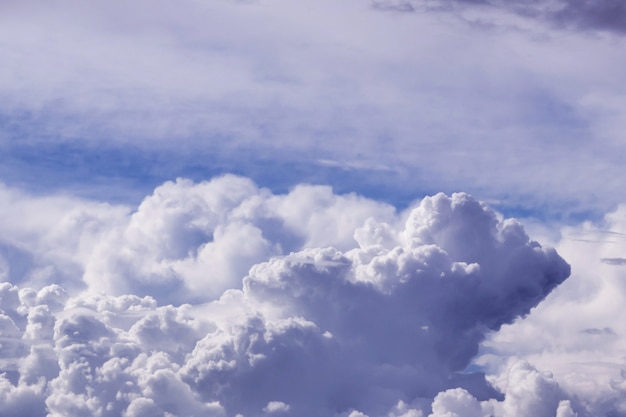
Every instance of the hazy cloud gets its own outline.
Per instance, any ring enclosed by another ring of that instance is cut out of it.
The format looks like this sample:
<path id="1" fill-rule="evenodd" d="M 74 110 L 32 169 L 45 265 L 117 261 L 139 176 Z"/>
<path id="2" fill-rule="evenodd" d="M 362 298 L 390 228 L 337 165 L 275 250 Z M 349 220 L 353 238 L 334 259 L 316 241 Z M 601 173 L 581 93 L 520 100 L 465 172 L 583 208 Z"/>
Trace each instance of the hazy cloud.
<path id="1" fill-rule="evenodd" d="M 417 0 L 391 1 L 375 1 L 373 4 L 376 9 L 406 12 L 423 11 L 456 11 L 462 6 L 480 6 L 478 7 L 500 9 L 519 14 L 522 16 L 547 21 L 562 27 L 579 30 L 600 30 L 621 33 L 626 30 L 626 5 L 620 0 L 581 1 L 577 0 L 532 0 L 528 1 L 514 0 Z"/>
<path id="2" fill-rule="evenodd" d="M 283 191 L 301 182 L 330 183 L 406 206 L 413 197 L 441 191 L 451 193 L 462 189 L 503 204 L 526 209 L 549 208 L 552 215 L 566 216 L 583 211 L 603 212 L 619 202 L 621 174 L 625 107 L 624 54 L 622 43 L 576 30 L 564 30 L 545 22 L 559 9 L 571 22 L 609 10 L 608 2 L 573 2 L 549 7 L 546 2 L 347 1 L 309 0 L 300 8 L 285 0 L 273 2 L 183 1 L 173 10 L 169 2 L 92 2 L 84 4 L 63 0 L 51 5 L 38 1 L 5 6 L 0 17 L 0 36 L 11 41 L 0 43 L 0 53 L 6 58 L 0 76 L 3 99 L 0 108 L 0 175 L 5 182 L 40 191 L 52 188 L 85 195 L 124 198 L 147 194 L 160 182 L 183 175 L 201 179 L 232 171 L 253 177 L 262 185 Z M 410 10 L 414 13 L 383 13 L 375 8 Z M 317 161 L 335 161 L 335 166 L 321 165 Z"/>
<path id="3" fill-rule="evenodd" d="M 626 265 L 626 258 L 618 257 L 620 258 L 603 258 L 602 257 L 601 262 L 609 265 L 615 265 L 617 266 Z"/>

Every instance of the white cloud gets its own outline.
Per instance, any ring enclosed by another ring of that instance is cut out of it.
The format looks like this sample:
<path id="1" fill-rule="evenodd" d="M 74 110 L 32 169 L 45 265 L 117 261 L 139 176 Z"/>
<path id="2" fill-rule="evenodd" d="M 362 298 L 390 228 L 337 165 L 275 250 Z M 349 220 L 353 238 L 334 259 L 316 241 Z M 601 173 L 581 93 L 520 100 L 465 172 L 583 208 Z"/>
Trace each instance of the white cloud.
<path id="1" fill-rule="evenodd" d="M 591 415 L 607 415 L 624 412 L 626 405 L 623 400 L 623 371 L 626 367 L 623 354 L 624 349 L 625 319 L 623 312 L 625 271 L 620 261 L 626 248 L 626 225 L 623 205 L 597 223 L 585 222 L 575 226 L 564 226 L 556 244 L 559 253 L 572 262 L 572 277 L 552 294 L 526 318 L 504 328 L 489 339 L 484 354 L 479 362 L 485 364 L 495 374 L 498 367 L 501 373 L 506 373 L 507 366 L 506 357 L 523 358 L 543 370 L 550 371 L 563 390 L 571 396 L 578 397 L 591 411 Z"/>
<path id="2" fill-rule="evenodd" d="M 63 196 L 37 197 L 23 193 L 18 190 L 0 185 L 0 216 L 6 220 L 0 226 L 0 255 L 4 260 L 4 279 L 13 283 L 35 283 L 39 287 L 62 281 L 64 286 L 69 289 L 76 289 L 84 287 L 81 278 L 83 266 L 92 253 L 97 242 L 128 214 L 128 208 Z"/>
<path id="3" fill-rule="evenodd" d="M 433 413 L 428 416 L 430 417 L 482 417 L 483 414 L 479 402 L 466 391 L 460 388 L 456 388 L 438 394 L 435 398 L 432 405 Z"/>
<path id="4" fill-rule="evenodd" d="M 331 245 L 341 248 L 354 247 L 353 231 L 372 215 L 386 220 L 394 217 L 396 211 L 390 206 L 370 201 L 353 195 L 337 196 L 327 187 L 298 186 L 286 195 L 273 195 L 269 190 L 257 188 L 250 180 L 232 176 L 226 176 L 199 184 L 184 180 L 167 183 L 157 188 L 153 194 L 145 199 L 124 226 L 114 231 L 100 241 L 85 267 L 85 279 L 91 288 L 117 294 L 126 293 L 149 294 L 160 300 L 208 300 L 218 298 L 225 289 L 241 287 L 241 280 L 251 266 L 272 256 L 282 255 L 305 247 Z"/>
<path id="5" fill-rule="evenodd" d="M 294 186 L 301 165 L 311 172 L 330 160 L 340 167 L 363 169 L 366 174 L 380 176 L 380 167 L 391 169 L 380 182 L 391 188 L 401 180 L 406 188 L 455 191 L 459 188 L 528 208 L 540 203 L 556 211 L 606 210 L 619 201 L 620 183 L 606 179 L 620 176 L 623 145 L 621 140 L 624 87 L 624 46 L 620 37 L 561 29 L 503 7 L 457 7 L 421 8 L 422 2 L 390 2 L 395 9 L 410 3 L 417 13 L 385 13 L 365 1 L 308 0 L 296 6 L 289 1 L 209 2 L 181 1 L 174 11 L 168 2 L 92 2 L 84 4 L 63 0 L 51 6 L 41 1 L 7 7 L 1 18 L 0 33 L 12 41 L 0 44 L 6 63 L 0 71 L 0 87 L 4 92 L 2 114 L 15 122 L 0 135 L 8 163 L 24 159 L 13 144 L 18 137 L 31 158 L 41 152 L 36 144 L 69 143 L 100 158 L 103 146 L 125 155 L 130 149 L 167 155 L 159 163 L 178 173 L 184 167 L 246 170 L 257 165 Z M 87 167 L 85 188 L 101 175 L 117 177 L 101 167 Z M 62 147 L 41 155 L 43 161 L 68 158 Z M 19 180 L 33 164 L 23 164 L 5 175 Z M 118 153 L 104 157 L 118 164 Z M 45 173 L 55 176 L 54 166 Z"/>
<path id="6" fill-rule="evenodd" d="M 0 15 L 0 126 L 0 178 L 28 189 L 86 190 L 104 200 L 130 176 L 142 187 L 178 172 L 249 172 L 291 190 L 281 195 L 231 175 L 200 183 L 182 179 L 160 185 L 139 204 L 102 203 L 65 195 L 34 196 L 2 184 L 0 190 L 0 415 L 45 416 L 289 415 L 399 417 L 474 415 L 573 417 L 626 414 L 624 284 L 626 208 L 621 207 L 625 80 L 623 6 L 612 0 L 589 2 L 531 2 L 304 0 L 137 2 L 59 0 L 5 4 Z M 501 204 L 554 214 L 567 224 L 559 237 L 552 225 L 534 225 L 573 266 L 572 277 L 535 308 L 570 272 L 557 253 L 530 240 L 518 221 L 503 220 L 465 194 L 433 196 L 398 214 L 392 206 L 350 194 L 337 195 L 328 187 L 298 185 L 302 177 L 340 184 L 344 190 L 371 187 L 390 202 L 397 189 L 412 197 L 428 190 L 468 190 Z M 607 213 L 604 221 L 573 223 L 571 213 Z M 478 364 L 502 396 L 473 370 Z"/>
<path id="7" fill-rule="evenodd" d="M 55 283 L 38 289 L 36 281 L 0 285 L 1 325 L 6 413 L 18 412 L 27 400 L 33 415 L 69 416 L 92 415 L 110 416 L 181 415 L 333 415 L 454 416 L 463 408 L 478 415 L 486 410 L 499 417 L 534 410 L 542 416 L 578 410 L 555 381 L 528 366 L 511 366 L 503 401 L 480 373 L 463 373 L 488 333 L 526 314 L 569 275 L 569 266 L 556 252 L 530 240 L 517 220 L 506 220 L 466 194 L 438 195 L 426 198 L 402 214 L 390 206 L 352 195 L 337 195 L 325 187 L 300 186 L 285 195 L 275 195 L 244 178 L 228 176 L 197 184 L 182 179 L 160 186 L 134 210 L 116 208 L 117 216 L 93 217 L 99 206 L 79 200 L 74 201 L 95 223 L 51 225 L 71 248 L 85 228 L 99 234 L 75 263 L 84 270 L 85 292 L 75 285 L 68 293 Z M 17 225 L 10 235 L 12 244 L 28 248 L 30 240 L 48 233 L 43 225 L 30 234 L 22 233 Z M 219 257 L 202 257 L 207 244 L 225 247 L 215 253 L 233 255 L 225 265 Z M 221 282 L 197 282 L 204 272 L 225 275 Z M 37 261 L 51 249 L 36 244 L 29 255 Z M 177 293 L 167 293 L 167 279 L 176 284 Z M 38 206 L 40 201 L 31 197 L 19 204 Z M 60 276 L 74 285 L 80 278 Z M 221 268 L 238 261 L 237 270 Z"/>
<path id="8" fill-rule="evenodd" d="M 264 411 L 268 413 L 284 412 L 289 411 L 290 408 L 289 405 L 279 401 L 270 401 L 267 405 L 263 410 Z"/>

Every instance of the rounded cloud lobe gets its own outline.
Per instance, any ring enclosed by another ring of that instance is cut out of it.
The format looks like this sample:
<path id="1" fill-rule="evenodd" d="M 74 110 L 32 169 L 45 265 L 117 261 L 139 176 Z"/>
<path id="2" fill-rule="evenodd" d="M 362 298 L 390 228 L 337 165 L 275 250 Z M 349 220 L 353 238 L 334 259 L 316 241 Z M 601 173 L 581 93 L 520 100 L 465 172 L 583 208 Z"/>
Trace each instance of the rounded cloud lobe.
<path id="1" fill-rule="evenodd" d="M 466 371 L 487 334 L 527 313 L 570 275 L 570 267 L 555 251 L 530 240 L 517 220 L 504 219 L 467 194 L 434 195 L 399 214 L 390 206 L 352 195 L 335 195 L 330 188 L 301 185 L 284 195 L 276 195 L 241 177 L 228 176 L 197 184 L 184 180 L 162 184 L 133 211 L 121 208 L 109 216 L 98 215 L 100 207 L 82 202 L 82 225 L 55 229 L 56 245 L 33 247 L 30 256 L 56 262 L 60 282 L 36 277 L 40 263 L 21 266 L 20 280 L 11 284 L 12 260 L 8 249 L 2 251 L 7 280 L 0 288 L 2 363 L 0 415 L 65 416 L 237 416 L 286 415 L 301 416 L 415 416 L 498 415 L 570 416 L 580 408 L 551 377 L 522 362 L 510 366 L 508 386 L 491 387 L 482 374 Z M 28 254 L 30 242 L 51 235 L 42 219 L 25 233 L 18 227 L 4 229 L 3 248 L 19 247 Z M 75 270 L 83 271 L 67 291 L 62 283 Z M 76 213 L 55 216 L 51 210 L 50 228 Z M 10 201 L 25 200 L 4 190 L 3 198 Z"/>
<path id="2" fill-rule="evenodd" d="M 499 332 L 492 334 L 484 344 L 480 357 L 476 362 L 492 370 L 488 374 L 504 374 L 510 365 L 508 358 L 526 360 L 541 369 L 550 370 L 564 391 L 576 395 L 582 403 L 592 405 L 592 415 L 604 416 L 623 415 L 626 411 L 626 365 L 624 359 L 626 320 L 624 313 L 624 254 L 626 250 L 626 206 L 622 205 L 596 223 L 587 221 L 579 225 L 563 227 L 555 245 L 561 255 L 572 262 L 572 276 L 542 303 L 525 319 L 503 327 Z M 506 385 L 503 381 L 494 381 L 501 388 Z"/>

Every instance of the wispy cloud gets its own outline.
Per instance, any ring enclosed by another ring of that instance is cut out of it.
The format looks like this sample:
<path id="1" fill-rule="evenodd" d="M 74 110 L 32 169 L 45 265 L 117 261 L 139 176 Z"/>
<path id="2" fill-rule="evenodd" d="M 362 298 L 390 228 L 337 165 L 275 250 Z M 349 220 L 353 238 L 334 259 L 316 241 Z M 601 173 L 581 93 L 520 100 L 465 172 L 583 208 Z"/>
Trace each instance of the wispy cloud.
<path id="1" fill-rule="evenodd" d="M 601 261 L 602 262 L 609 265 L 615 265 L 619 266 L 622 265 L 626 265 L 626 258 L 622 258 L 620 257 L 618 258 L 602 258 Z"/>
<path id="2" fill-rule="evenodd" d="M 46 165 L 39 147 L 71 142 L 98 151 L 102 146 L 124 150 L 129 147 L 167 156 L 158 163 L 168 173 L 141 190 L 146 193 L 160 181 L 188 173 L 181 166 L 199 166 L 203 172 L 238 172 L 264 181 L 250 166 L 262 164 L 264 172 L 295 160 L 302 166 L 313 166 L 319 160 L 333 160 L 346 167 L 357 160 L 398 169 L 383 182 L 392 188 L 401 181 L 413 196 L 430 191 L 467 191 L 520 208 L 547 207 L 554 213 L 606 210 L 618 203 L 621 169 L 623 108 L 618 105 L 624 92 L 622 42 L 557 28 L 499 5 L 465 3 L 465 7 L 427 10 L 415 1 L 416 13 L 382 13 L 367 2 L 311 2 L 296 8 L 288 2 L 181 2 L 174 12 L 167 2 L 126 4 L 119 2 L 80 4 L 63 0 L 53 6 L 38 2 L 8 7 L 2 15 L 2 37 L 11 40 L 0 45 L 6 63 L 1 71 L 3 158 L 15 164 L 6 180 L 15 184 L 31 160 L 49 177 L 60 171 Z M 84 181 L 113 175 L 97 165 Z M 291 184 L 314 180 L 313 169 L 293 177 Z M 21 154 L 7 144 L 21 142 Z M 369 184 L 354 184 L 365 192 Z"/>

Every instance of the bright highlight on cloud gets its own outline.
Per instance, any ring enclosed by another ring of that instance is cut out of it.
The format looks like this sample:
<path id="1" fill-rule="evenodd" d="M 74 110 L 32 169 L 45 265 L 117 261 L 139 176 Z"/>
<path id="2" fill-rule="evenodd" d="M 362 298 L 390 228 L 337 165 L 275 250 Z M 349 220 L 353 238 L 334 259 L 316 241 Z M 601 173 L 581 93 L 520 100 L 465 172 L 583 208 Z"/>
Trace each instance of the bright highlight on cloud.
<path id="1" fill-rule="evenodd" d="M 622 182 L 626 109 L 626 4 L 621 0 L 227 0 L 33 1 L 0 4 L 0 401 L 0 416 L 95 416 L 536 417 L 613 417 L 626 415 L 626 315 L 626 220 Z M 458 189 L 507 214 L 501 216 Z"/>
<path id="2" fill-rule="evenodd" d="M 496 369 L 507 369 L 509 360 L 523 359 L 532 363 L 539 368 L 550 371 L 563 389 L 575 394 L 582 404 L 593 404 L 592 415 L 607 416 L 626 414 L 626 364 L 624 359 L 626 326 L 626 318 L 624 314 L 625 293 L 624 266 L 620 259 L 626 251 L 626 211 L 624 206 L 620 206 L 597 223 L 585 222 L 579 225 L 564 227 L 556 246 L 560 255 L 572 262 L 572 276 L 532 312 L 527 318 L 512 325 L 505 325 L 498 333 L 491 335 L 477 362 L 482 363 L 496 375 Z"/>
<path id="3" fill-rule="evenodd" d="M 48 215 L 41 218 L 25 216 L 20 224 L 8 222 L 3 228 L 3 283 L 0 289 L 2 345 L 1 414 L 41 416 L 237 416 L 286 415 L 297 416 L 508 416 L 517 415 L 556 416 L 583 415 L 586 409 L 567 394 L 552 377 L 521 361 L 507 368 L 508 384 L 490 386 L 482 373 L 467 370 L 486 336 L 527 313 L 570 275 L 570 266 L 553 250 L 531 241 L 518 221 L 502 218 L 467 194 L 435 195 L 398 214 L 391 206 L 353 195 L 335 195 L 330 188 L 301 185 L 285 195 L 276 195 L 244 178 L 228 176 L 197 184 L 184 180 L 162 184 L 135 209 L 108 207 L 104 216 L 101 205 L 75 199 L 69 211 L 67 198 L 47 199 Z M 4 188 L 1 197 L 13 207 L 35 210 L 45 202 Z"/>

